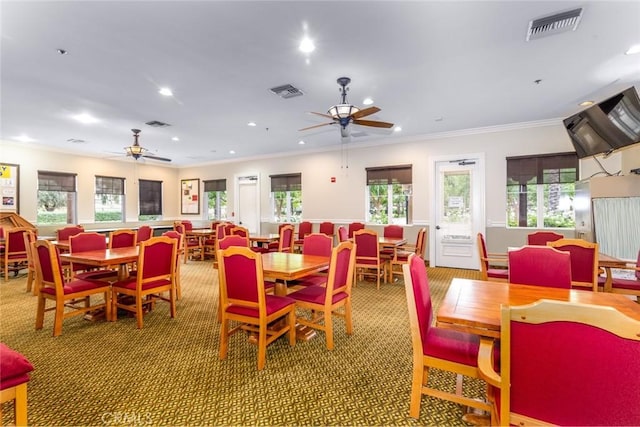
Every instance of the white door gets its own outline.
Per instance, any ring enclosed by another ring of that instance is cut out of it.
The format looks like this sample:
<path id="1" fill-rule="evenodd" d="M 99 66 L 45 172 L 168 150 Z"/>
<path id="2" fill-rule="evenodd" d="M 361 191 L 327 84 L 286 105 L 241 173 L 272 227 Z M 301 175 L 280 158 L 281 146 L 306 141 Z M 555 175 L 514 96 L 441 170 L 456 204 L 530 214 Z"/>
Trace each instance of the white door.
<path id="1" fill-rule="evenodd" d="M 482 161 L 482 156 L 476 155 L 449 160 L 438 160 L 434 162 L 435 182 L 434 218 L 432 232 L 431 258 L 434 262 L 432 266 L 472 269 L 478 269 L 479 265 L 476 238 L 478 232 L 484 232 L 483 222 L 484 214 L 483 186 L 484 180 Z"/>
<path id="2" fill-rule="evenodd" d="M 235 215 L 236 217 L 234 222 L 248 229 L 249 233 L 252 235 L 260 234 L 260 220 L 259 179 L 257 174 L 253 175 L 235 176 L 236 188 L 236 192 Z"/>

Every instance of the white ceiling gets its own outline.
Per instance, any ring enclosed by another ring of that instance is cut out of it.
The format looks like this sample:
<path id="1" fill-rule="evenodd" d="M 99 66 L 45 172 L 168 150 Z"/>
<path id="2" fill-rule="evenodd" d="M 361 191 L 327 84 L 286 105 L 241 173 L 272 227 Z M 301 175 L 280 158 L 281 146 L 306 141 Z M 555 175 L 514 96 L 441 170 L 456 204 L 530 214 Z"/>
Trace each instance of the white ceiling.
<path id="1" fill-rule="evenodd" d="M 599 101 L 632 85 L 640 89 L 640 55 L 623 55 L 631 45 L 640 44 L 640 2 L 499 1 L 81 1 L 1 1 L 1 139 L 11 141 L 24 133 L 49 148 L 116 158 L 133 141 L 130 129 L 141 128 L 140 143 L 155 155 L 172 158 L 176 166 L 336 148 L 343 142 L 337 125 L 301 132 L 297 130 L 326 120 L 309 112 L 324 112 L 340 99 L 338 76 L 352 77 L 348 100 L 359 107 L 367 96 L 382 110 L 368 119 L 387 121 L 403 127 L 401 132 L 353 126 L 349 144 L 395 143 L 439 133 L 536 121 L 559 120 L 579 110 L 578 102 L 588 99 Z M 525 41 L 529 20 L 577 7 L 585 8 L 578 30 Z M 284 100 L 268 89 L 289 83 L 303 91 L 305 95 Z M 307 56 L 296 49 L 305 32 L 316 43 L 316 50 Z M 69 117 L 86 111 L 102 121 L 94 125 L 79 124 Z M 168 128 L 153 128 L 144 123 L 153 119 L 171 124 Z M 161 96 L 157 89 L 166 86 L 173 90 L 174 98 Z M 67 139 L 81 139 L 86 143 L 69 143 Z M 67 55 L 57 54 L 57 49 L 66 49 Z"/>

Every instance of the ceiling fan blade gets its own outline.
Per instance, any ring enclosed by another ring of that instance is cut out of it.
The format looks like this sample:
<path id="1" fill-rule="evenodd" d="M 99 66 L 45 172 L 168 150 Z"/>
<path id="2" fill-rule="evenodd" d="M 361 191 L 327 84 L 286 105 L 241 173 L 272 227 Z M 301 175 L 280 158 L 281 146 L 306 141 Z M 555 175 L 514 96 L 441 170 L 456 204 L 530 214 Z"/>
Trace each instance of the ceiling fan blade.
<path id="1" fill-rule="evenodd" d="M 369 120 L 352 120 L 353 124 L 357 124 L 358 125 L 374 127 L 383 128 L 390 128 L 394 126 L 394 125 L 395 124 L 386 122 Z"/>
<path id="2" fill-rule="evenodd" d="M 374 106 L 359 110 L 359 111 L 351 115 L 351 118 L 356 119 L 367 116 L 373 114 L 374 114 L 380 111 L 380 108 Z"/>
<path id="3" fill-rule="evenodd" d="M 307 130 L 324 126 L 328 125 L 332 125 L 336 123 L 337 122 L 328 122 L 330 123 L 325 123 L 312 126 L 300 129 L 299 130 L 299 131 L 303 131 Z"/>
<path id="4" fill-rule="evenodd" d="M 314 112 L 310 112 L 308 113 L 313 114 L 321 116 L 326 118 L 333 119 L 333 116 L 329 115 L 329 114 Z"/>
<path id="5" fill-rule="evenodd" d="M 147 154 L 143 154 L 140 156 L 149 159 L 161 161 L 169 162 L 173 161 L 171 159 L 157 156 Z"/>

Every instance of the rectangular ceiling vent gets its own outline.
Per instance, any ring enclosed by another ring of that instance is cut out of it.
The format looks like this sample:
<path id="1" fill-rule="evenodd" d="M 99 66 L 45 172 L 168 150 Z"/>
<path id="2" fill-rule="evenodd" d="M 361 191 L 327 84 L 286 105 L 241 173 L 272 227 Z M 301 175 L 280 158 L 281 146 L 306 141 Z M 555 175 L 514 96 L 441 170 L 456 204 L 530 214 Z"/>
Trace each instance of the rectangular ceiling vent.
<path id="1" fill-rule="evenodd" d="M 153 120 L 154 121 L 149 121 L 144 124 L 154 127 L 166 127 L 170 126 L 170 124 L 159 121 Z"/>
<path id="2" fill-rule="evenodd" d="M 549 16 L 540 18 L 530 21 L 526 39 L 528 41 L 538 39 L 547 36 L 569 31 L 575 31 L 581 19 L 583 8 L 579 8 L 568 11 L 559 13 Z"/>
<path id="3" fill-rule="evenodd" d="M 278 86 L 270 89 L 270 91 L 279 96 L 285 99 L 291 98 L 303 95 L 302 91 L 290 84 Z"/>

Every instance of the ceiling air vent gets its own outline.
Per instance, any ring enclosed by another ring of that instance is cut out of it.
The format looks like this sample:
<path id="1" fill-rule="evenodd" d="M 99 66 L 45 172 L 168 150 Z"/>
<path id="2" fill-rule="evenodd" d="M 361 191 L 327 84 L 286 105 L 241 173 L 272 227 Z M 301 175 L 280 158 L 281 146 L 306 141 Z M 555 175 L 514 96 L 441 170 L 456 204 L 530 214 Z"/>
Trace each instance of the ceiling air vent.
<path id="1" fill-rule="evenodd" d="M 285 99 L 291 98 L 303 95 L 303 92 L 298 89 L 291 84 L 282 85 L 277 87 L 271 88 L 270 91 L 279 96 Z"/>
<path id="2" fill-rule="evenodd" d="M 165 127 L 170 126 L 170 124 L 159 121 L 153 120 L 154 121 L 149 121 L 144 124 L 154 127 Z"/>
<path id="3" fill-rule="evenodd" d="M 551 35 L 569 31 L 575 31 L 579 23 L 583 12 L 582 8 L 581 8 L 559 13 L 549 16 L 540 18 L 530 21 L 526 39 L 528 41 Z"/>

